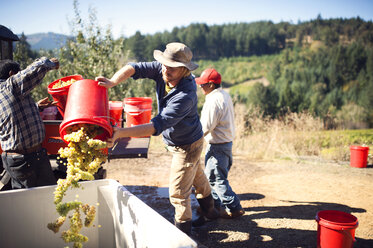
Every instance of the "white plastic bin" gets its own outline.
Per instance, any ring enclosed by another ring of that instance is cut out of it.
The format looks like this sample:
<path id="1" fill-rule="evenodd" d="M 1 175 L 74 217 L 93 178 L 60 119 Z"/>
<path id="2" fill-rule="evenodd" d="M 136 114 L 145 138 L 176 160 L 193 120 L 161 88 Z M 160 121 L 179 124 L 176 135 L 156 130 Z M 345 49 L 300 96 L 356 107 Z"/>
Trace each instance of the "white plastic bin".
<path id="1" fill-rule="evenodd" d="M 102 247 L 106 248 L 113 247 L 163 247 L 198 247 L 195 242 L 160 215 L 131 193 L 124 187 L 114 180 L 105 179 L 86 182 L 81 183 L 84 188 L 68 190 L 63 202 L 77 199 L 83 203 L 87 203 L 91 205 L 96 205 L 96 218 L 94 222 L 95 227 L 83 227 L 81 233 L 88 237 L 90 241 L 83 243 L 84 247 Z M 47 228 L 47 224 L 54 221 L 58 216 L 53 201 L 55 186 L 47 186 L 35 188 L 0 192 L 0 247 L 10 247 L 14 248 L 23 247 L 55 247 L 72 247 L 72 243 L 66 244 L 61 238 L 61 232 L 69 227 L 68 219 L 56 234 Z"/>

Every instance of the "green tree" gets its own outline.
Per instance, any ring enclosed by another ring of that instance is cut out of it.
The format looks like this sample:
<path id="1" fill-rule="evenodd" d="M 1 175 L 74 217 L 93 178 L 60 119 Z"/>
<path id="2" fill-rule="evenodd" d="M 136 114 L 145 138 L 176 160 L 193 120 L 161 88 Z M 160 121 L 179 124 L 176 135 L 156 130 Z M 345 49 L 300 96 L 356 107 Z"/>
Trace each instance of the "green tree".
<path id="1" fill-rule="evenodd" d="M 255 83 L 249 93 L 248 92 L 247 104 L 256 107 L 254 108 L 259 108 L 263 113 L 265 115 L 275 116 L 276 115 L 278 111 L 277 107 L 278 97 L 276 92 L 272 86 L 265 87 L 264 85 L 260 83 Z"/>
<path id="2" fill-rule="evenodd" d="M 57 53 L 57 56 L 60 62 L 60 69 L 56 71 L 52 71 L 47 74 L 42 85 L 38 86 L 33 92 L 34 98 L 40 98 L 47 95 L 46 89 L 48 84 L 59 78 L 70 75 L 79 74 L 88 79 L 93 79 L 97 76 L 101 75 L 109 78 L 122 66 L 127 62 L 128 54 L 123 48 L 123 38 L 116 41 L 112 38 L 110 26 L 104 30 L 97 24 L 96 13 L 94 9 L 89 9 L 89 16 L 87 22 L 81 18 L 78 1 L 74 1 L 73 8 L 74 6 L 75 17 L 70 22 L 70 27 L 72 31 L 72 36 L 77 38 L 68 40 L 65 46 L 61 47 Z M 118 100 L 123 98 L 126 86 L 122 84 L 109 91 L 109 100 Z M 46 52 L 42 55 L 50 56 L 50 52 Z"/>
<path id="3" fill-rule="evenodd" d="M 27 41 L 27 37 L 26 37 L 23 32 L 19 40 L 16 44 L 15 49 L 13 55 L 13 60 L 19 63 L 22 69 L 26 68 L 29 64 L 33 62 L 34 58 L 35 60 L 38 55 L 39 54 L 37 52 L 33 52 L 30 45 Z"/>
<path id="4" fill-rule="evenodd" d="M 145 38 L 146 37 L 142 35 L 140 31 L 137 31 L 134 36 L 130 37 L 126 42 L 126 50 L 127 48 L 130 52 L 130 56 L 140 61 L 146 60 L 147 56 L 148 57 L 146 53 L 145 53 L 147 45 Z"/>

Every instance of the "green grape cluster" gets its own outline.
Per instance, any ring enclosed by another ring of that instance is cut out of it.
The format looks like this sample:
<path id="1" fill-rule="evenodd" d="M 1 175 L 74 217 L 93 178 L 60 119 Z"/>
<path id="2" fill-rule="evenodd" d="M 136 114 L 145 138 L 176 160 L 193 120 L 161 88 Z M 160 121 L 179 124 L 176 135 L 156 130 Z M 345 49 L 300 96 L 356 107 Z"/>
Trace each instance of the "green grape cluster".
<path id="1" fill-rule="evenodd" d="M 85 124 L 80 124 L 74 126 L 69 129 L 69 133 L 64 136 L 64 139 L 69 142 L 66 148 L 60 148 L 59 153 L 60 158 L 66 158 L 67 174 L 66 179 L 58 179 L 57 186 L 54 192 L 54 203 L 59 216 L 56 221 L 47 225 L 48 228 L 54 232 L 57 233 L 68 217 L 70 221 L 70 228 L 62 233 L 61 237 L 66 243 L 73 242 L 75 247 L 83 247 L 82 243 L 88 241 L 89 238 L 79 233 L 83 226 L 83 222 L 81 218 L 81 212 L 85 215 L 84 226 L 87 227 L 91 226 L 95 218 L 96 211 L 95 207 L 78 201 L 62 202 L 63 198 L 69 188 L 80 188 L 79 180 L 94 180 L 94 175 L 105 161 L 107 158 L 102 149 L 106 148 L 106 142 L 94 138 L 101 131 L 97 126 Z M 73 210 L 72 216 L 67 215 Z"/>
<path id="2" fill-rule="evenodd" d="M 80 214 L 80 212 L 81 204 L 80 206 L 74 209 L 74 213 L 70 219 L 70 229 L 63 232 L 62 231 L 62 236 L 63 240 L 67 243 L 72 242 L 74 242 L 74 248 L 79 248 L 83 247 L 82 243 L 88 241 L 88 237 L 84 236 L 85 235 L 80 234 L 80 230 L 81 230 L 83 226 Z"/>
<path id="3" fill-rule="evenodd" d="M 52 89 L 55 89 L 64 87 L 70 85 L 78 80 L 72 79 L 65 81 L 60 80 L 52 86 Z"/>
<path id="4" fill-rule="evenodd" d="M 90 206 L 87 204 L 81 206 L 83 212 L 86 216 L 84 224 L 87 227 L 91 226 L 95 218 L 95 216 L 96 210 L 94 206 Z"/>
<path id="5" fill-rule="evenodd" d="M 47 227 L 55 233 L 57 233 L 58 232 L 60 227 L 62 226 L 66 219 L 66 216 L 61 216 L 59 217 L 58 217 L 56 221 L 52 223 L 48 223 Z"/>

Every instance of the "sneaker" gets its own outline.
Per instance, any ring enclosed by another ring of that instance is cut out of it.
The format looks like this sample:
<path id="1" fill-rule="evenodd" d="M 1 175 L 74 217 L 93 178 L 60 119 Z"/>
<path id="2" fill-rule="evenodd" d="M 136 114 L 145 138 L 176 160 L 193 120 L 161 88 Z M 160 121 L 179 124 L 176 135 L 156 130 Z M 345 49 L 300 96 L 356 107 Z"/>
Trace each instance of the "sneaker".
<path id="1" fill-rule="evenodd" d="M 220 217 L 223 218 L 228 219 L 232 219 L 237 218 L 245 214 L 245 211 L 241 208 L 240 208 L 236 210 L 228 211 L 223 208 L 221 208 L 220 211 Z"/>

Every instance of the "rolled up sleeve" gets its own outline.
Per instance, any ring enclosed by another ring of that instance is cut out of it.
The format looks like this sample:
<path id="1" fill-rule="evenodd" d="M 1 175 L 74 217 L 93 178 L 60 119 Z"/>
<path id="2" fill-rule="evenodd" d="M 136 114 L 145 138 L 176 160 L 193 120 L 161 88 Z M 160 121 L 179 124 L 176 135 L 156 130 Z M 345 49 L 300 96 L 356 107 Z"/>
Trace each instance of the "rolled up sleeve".
<path id="1" fill-rule="evenodd" d="M 156 130 L 154 134 L 155 136 L 160 134 L 165 130 L 169 128 L 171 128 L 177 125 L 182 121 L 184 121 L 185 117 L 189 114 L 193 105 L 193 101 L 190 98 L 186 97 L 179 97 L 179 98 L 169 102 L 167 106 L 163 108 L 161 112 L 151 120 Z"/>
<path id="2" fill-rule="evenodd" d="M 132 76 L 133 79 L 146 78 L 157 80 L 160 75 L 161 75 L 160 72 L 161 68 L 159 63 L 154 61 L 152 62 L 144 62 L 134 63 L 132 62 L 127 64 L 130 65 L 135 69 L 135 73 Z"/>

